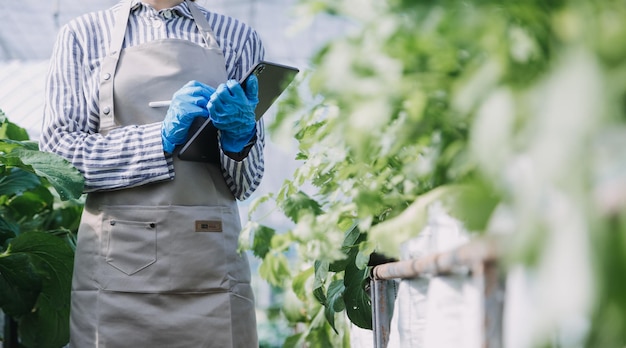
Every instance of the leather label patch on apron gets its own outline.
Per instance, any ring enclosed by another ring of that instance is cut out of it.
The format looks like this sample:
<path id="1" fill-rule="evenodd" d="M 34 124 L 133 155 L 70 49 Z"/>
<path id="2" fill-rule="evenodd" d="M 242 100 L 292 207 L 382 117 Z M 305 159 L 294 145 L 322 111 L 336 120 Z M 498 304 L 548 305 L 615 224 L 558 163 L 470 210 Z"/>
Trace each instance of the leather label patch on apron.
<path id="1" fill-rule="evenodd" d="M 195 223 L 195 232 L 221 232 L 223 231 L 222 226 L 222 221 L 216 220 L 196 220 Z"/>

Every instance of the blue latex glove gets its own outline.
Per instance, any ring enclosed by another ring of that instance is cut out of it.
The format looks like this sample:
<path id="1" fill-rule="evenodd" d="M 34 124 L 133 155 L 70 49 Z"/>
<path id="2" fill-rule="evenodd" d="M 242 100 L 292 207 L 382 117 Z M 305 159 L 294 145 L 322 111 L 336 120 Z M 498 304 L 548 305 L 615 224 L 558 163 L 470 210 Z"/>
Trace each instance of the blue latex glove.
<path id="1" fill-rule="evenodd" d="M 220 85 L 210 99 L 208 107 L 211 120 L 217 129 L 220 130 L 220 139 L 223 151 L 238 153 L 242 151 L 245 146 L 253 137 L 256 133 L 256 119 L 254 111 L 258 102 L 258 80 L 256 76 L 252 75 L 247 79 L 245 91 L 236 80 L 230 80 Z"/>
<path id="2" fill-rule="evenodd" d="M 162 139 L 165 152 L 172 153 L 176 145 L 182 144 L 186 139 L 189 128 L 193 121 L 197 117 L 208 117 L 207 105 L 209 100 L 214 93 L 215 89 L 203 83 L 196 81 L 190 81 L 177 91 L 173 95 L 169 108 L 163 121 L 162 130 Z"/>

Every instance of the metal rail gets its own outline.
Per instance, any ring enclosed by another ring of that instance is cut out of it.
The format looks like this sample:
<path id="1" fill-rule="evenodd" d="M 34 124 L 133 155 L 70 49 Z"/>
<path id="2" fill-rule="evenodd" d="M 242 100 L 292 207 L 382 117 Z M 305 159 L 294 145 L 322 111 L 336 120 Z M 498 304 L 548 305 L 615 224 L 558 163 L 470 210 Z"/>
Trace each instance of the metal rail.
<path id="1" fill-rule="evenodd" d="M 502 322 L 504 302 L 504 283 L 498 264 L 501 240 L 494 238 L 483 238 L 468 243 L 447 252 L 435 253 L 418 259 L 406 260 L 379 265 L 373 268 L 371 281 L 374 348 L 386 348 L 389 340 L 390 327 L 394 301 L 395 291 L 390 291 L 389 286 L 395 286 L 394 279 L 411 279 L 428 276 L 437 276 L 457 273 L 470 274 L 481 289 L 483 300 L 482 320 L 483 324 L 482 347 L 487 348 L 499 348 L 503 346 L 502 335 Z"/>

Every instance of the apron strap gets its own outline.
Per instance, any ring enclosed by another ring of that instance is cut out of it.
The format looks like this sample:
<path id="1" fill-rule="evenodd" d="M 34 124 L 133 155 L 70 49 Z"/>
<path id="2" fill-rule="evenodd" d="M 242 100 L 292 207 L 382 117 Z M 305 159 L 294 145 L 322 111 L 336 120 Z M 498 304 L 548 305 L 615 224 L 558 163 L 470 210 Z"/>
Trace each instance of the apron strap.
<path id="1" fill-rule="evenodd" d="M 208 46 L 209 49 L 220 49 L 215 36 L 205 16 L 201 12 L 195 3 L 188 0 L 184 0 L 190 10 L 190 11 L 199 30 Z"/>
<path id="2" fill-rule="evenodd" d="M 100 78 L 99 103 L 99 125 L 98 132 L 104 134 L 117 126 L 115 119 L 114 98 L 114 93 L 113 91 L 115 74 L 122 49 L 133 0 L 124 0 L 121 6 L 115 14 L 115 20 L 109 50 L 106 55 L 102 60 Z M 187 0 L 184 0 L 190 10 L 195 23 L 209 49 L 219 51 L 221 54 L 221 49 L 211 28 L 206 18 L 195 4 Z"/>
<path id="3" fill-rule="evenodd" d="M 101 67 L 99 97 L 99 114 L 100 112 L 99 132 L 105 134 L 110 130 L 116 127 L 114 110 L 113 85 L 114 77 L 117 67 L 129 16 L 132 0 L 125 0 L 115 15 L 115 21 L 109 50 L 103 59 Z"/>

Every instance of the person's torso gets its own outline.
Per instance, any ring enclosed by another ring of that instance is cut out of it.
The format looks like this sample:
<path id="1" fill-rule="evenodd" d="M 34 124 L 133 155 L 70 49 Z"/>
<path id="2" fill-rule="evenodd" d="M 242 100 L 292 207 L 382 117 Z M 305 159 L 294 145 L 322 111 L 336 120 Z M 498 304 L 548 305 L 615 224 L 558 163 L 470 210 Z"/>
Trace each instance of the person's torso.
<path id="1" fill-rule="evenodd" d="M 139 292 L 146 291 L 205 291 L 209 289 L 228 287 L 227 279 L 249 282 L 249 272 L 246 259 L 237 254 L 238 236 L 241 229 L 237 204 L 226 183 L 220 168 L 212 164 L 184 161 L 174 158 L 175 180 L 115 190 L 88 193 L 79 234 L 87 238 L 89 230 L 95 232 L 106 263 L 100 263 L 97 283 L 100 288 L 113 291 Z M 148 105 L 151 101 L 168 99 L 176 91 L 191 79 L 215 86 L 226 80 L 225 60 L 209 28 L 206 48 L 181 39 L 165 39 L 152 41 L 121 49 L 125 30 L 124 26 L 116 27 L 111 44 L 111 55 L 103 60 L 99 102 L 102 110 L 111 109 L 100 113 L 100 124 L 106 130 L 162 121 L 168 108 L 153 108 Z M 208 23 L 195 11 L 199 29 L 208 28 Z M 89 253 L 79 245 L 77 258 L 90 259 Z M 169 278 L 169 281 L 154 283 L 151 279 Z"/>
<path id="2" fill-rule="evenodd" d="M 93 132 L 97 132 L 97 122 L 99 113 L 98 100 L 102 60 L 109 52 L 109 46 L 115 21 L 115 14 L 121 9 L 121 3 L 109 9 L 84 15 L 73 20 L 67 24 L 75 40 L 76 50 L 82 52 L 83 68 L 77 73 L 84 88 L 84 96 L 87 101 L 86 105 L 89 116 L 89 127 Z M 207 44 L 200 32 L 196 29 L 196 25 L 188 10 L 181 6 L 181 12 L 173 12 L 169 15 L 165 15 L 166 12 L 158 11 L 141 5 L 133 10 L 128 20 L 127 32 L 123 44 L 124 49 L 142 45 L 151 41 L 167 39 L 180 39 L 206 48 Z M 246 37 L 253 31 L 247 24 L 230 17 L 200 9 L 213 29 L 217 43 L 221 47 L 225 62 L 226 71 L 228 79 L 239 79 L 246 72 L 241 63 L 245 42 L 242 38 Z"/>

